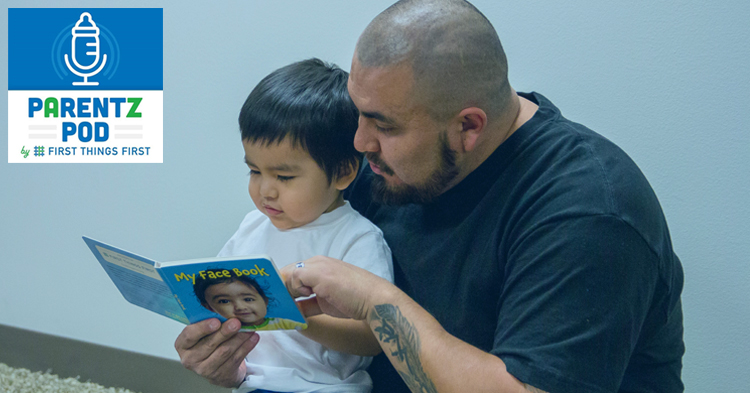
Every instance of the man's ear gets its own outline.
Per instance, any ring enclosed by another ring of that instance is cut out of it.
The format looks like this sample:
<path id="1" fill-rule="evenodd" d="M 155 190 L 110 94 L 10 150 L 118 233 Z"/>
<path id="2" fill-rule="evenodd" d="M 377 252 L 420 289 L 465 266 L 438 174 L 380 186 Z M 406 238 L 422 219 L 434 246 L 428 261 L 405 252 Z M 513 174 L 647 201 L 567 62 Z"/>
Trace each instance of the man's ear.
<path id="1" fill-rule="evenodd" d="M 348 187 L 352 183 L 356 177 L 358 173 L 359 166 L 359 162 L 355 162 L 348 166 L 348 170 L 343 174 L 339 174 L 333 181 L 335 186 L 338 190 L 342 191 Z"/>
<path id="2" fill-rule="evenodd" d="M 487 125 L 487 115 L 482 109 L 475 107 L 470 107 L 462 110 L 457 116 L 457 121 L 461 123 L 461 142 L 464 151 L 472 151 L 476 146 L 479 138 Z"/>

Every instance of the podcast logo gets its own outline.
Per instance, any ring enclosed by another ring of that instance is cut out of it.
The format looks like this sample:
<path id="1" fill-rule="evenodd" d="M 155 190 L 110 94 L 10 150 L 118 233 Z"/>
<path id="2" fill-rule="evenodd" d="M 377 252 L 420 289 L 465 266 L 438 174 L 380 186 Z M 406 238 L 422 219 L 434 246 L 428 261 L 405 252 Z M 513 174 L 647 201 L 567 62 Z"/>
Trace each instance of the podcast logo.
<path id="1" fill-rule="evenodd" d="M 163 9 L 34 9 L 10 8 L 8 14 L 8 163 L 162 163 L 163 157 Z"/>

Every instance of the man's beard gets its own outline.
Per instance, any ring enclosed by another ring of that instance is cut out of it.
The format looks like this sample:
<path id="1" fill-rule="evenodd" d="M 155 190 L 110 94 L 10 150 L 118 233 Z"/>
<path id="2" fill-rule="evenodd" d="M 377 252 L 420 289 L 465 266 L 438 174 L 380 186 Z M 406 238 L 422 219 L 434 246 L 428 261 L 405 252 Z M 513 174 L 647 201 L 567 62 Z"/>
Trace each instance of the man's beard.
<path id="1" fill-rule="evenodd" d="M 375 175 L 371 184 L 372 197 L 375 201 L 388 205 L 402 205 L 410 203 L 427 203 L 433 200 L 443 192 L 448 184 L 458 175 L 459 170 L 455 163 L 456 154 L 448 144 L 446 132 L 440 135 L 440 160 L 438 166 L 424 183 L 417 185 L 411 185 L 403 184 L 395 186 L 389 185 L 383 176 Z M 367 154 L 367 160 L 380 167 L 383 174 L 394 175 L 393 170 L 383 163 L 378 156 Z"/>

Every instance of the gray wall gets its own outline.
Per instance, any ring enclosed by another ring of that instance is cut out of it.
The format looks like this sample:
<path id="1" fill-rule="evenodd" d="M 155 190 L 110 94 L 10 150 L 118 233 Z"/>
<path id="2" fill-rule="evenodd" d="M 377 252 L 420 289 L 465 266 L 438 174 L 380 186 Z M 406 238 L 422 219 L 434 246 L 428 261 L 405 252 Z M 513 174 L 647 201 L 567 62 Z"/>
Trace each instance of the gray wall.
<path id="1" fill-rule="evenodd" d="M 33 1 L 34 6 L 98 7 L 103 5 L 152 6 L 164 7 L 164 164 L 113 164 L 7 165 L 5 136 L 0 141 L 0 323 L 163 357 L 176 358 L 172 344 L 182 325 L 126 304 L 79 237 L 84 234 L 160 260 L 211 256 L 217 252 L 252 205 L 246 191 L 247 176 L 235 121 L 240 107 L 252 87 L 268 72 L 293 61 L 316 56 L 348 68 L 355 41 L 364 27 L 390 1 L 251 1 L 191 3 L 159 1 L 101 2 L 81 1 Z M 743 391 L 750 385 L 746 356 L 750 351 L 746 328 L 750 323 L 750 298 L 745 287 L 750 277 L 750 231 L 748 162 L 750 158 L 750 106 L 746 95 L 750 89 L 748 30 L 750 2 L 737 0 L 718 2 L 693 1 L 565 2 L 475 0 L 475 4 L 493 22 L 508 52 L 511 82 L 518 91 L 539 91 L 555 102 L 567 117 L 592 127 L 624 148 L 640 166 L 658 194 L 670 226 L 675 248 L 687 272 L 684 293 L 686 355 L 683 372 L 688 392 Z M 0 74 L 7 76 L 7 24 L 0 27 Z M 29 7 L 29 1 L 6 0 L 7 7 Z M 0 109 L 0 126 L 7 128 L 7 110 Z M 7 97 L 0 94 L 0 108 L 7 108 Z M 0 90 L 7 88 L 5 78 L 0 78 Z"/>

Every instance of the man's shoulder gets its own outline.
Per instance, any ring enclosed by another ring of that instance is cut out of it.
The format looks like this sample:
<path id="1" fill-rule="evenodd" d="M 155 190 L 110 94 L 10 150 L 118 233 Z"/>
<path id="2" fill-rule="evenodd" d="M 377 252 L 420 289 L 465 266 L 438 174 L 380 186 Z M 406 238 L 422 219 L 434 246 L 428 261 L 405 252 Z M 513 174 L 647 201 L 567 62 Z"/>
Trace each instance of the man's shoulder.
<path id="1" fill-rule="evenodd" d="M 534 129 L 528 131 L 520 150 L 526 154 L 519 154 L 512 164 L 509 172 L 518 173 L 511 194 L 520 196 L 514 205 L 522 208 L 532 201 L 545 201 L 534 205 L 538 208 L 528 210 L 523 216 L 531 226 L 557 221 L 562 217 L 590 217 L 603 215 L 615 217 L 633 228 L 652 247 L 660 254 L 672 255 L 666 222 L 655 192 L 644 174 L 632 158 L 621 148 L 602 134 L 583 125 L 567 119 L 543 96 L 535 94 L 533 98 L 538 99 L 540 110 L 549 112 L 544 121 L 540 121 Z"/>
<path id="2" fill-rule="evenodd" d="M 642 203 L 646 202 L 646 206 L 635 206 L 651 210 L 658 205 L 650 185 L 638 166 L 625 151 L 602 134 L 583 125 L 565 118 L 557 108 L 543 96 L 536 92 L 526 96 L 535 100 L 539 104 L 540 117 L 535 119 L 532 129 L 525 130 L 524 143 L 519 143 L 520 149 L 525 154 L 519 154 L 512 165 L 514 171 L 521 174 L 525 182 L 521 183 L 527 185 L 532 189 L 542 189 L 552 192 L 558 192 L 561 197 L 571 196 L 572 200 L 565 202 L 590 203 L 601 209 L 600 213 L 623 215 L 624 211 L 630 209 L 633 201 Z M 524 168 L 537 168 L 525 171 Z M 525 192 L 520 195 L 532 195 Z"/>

